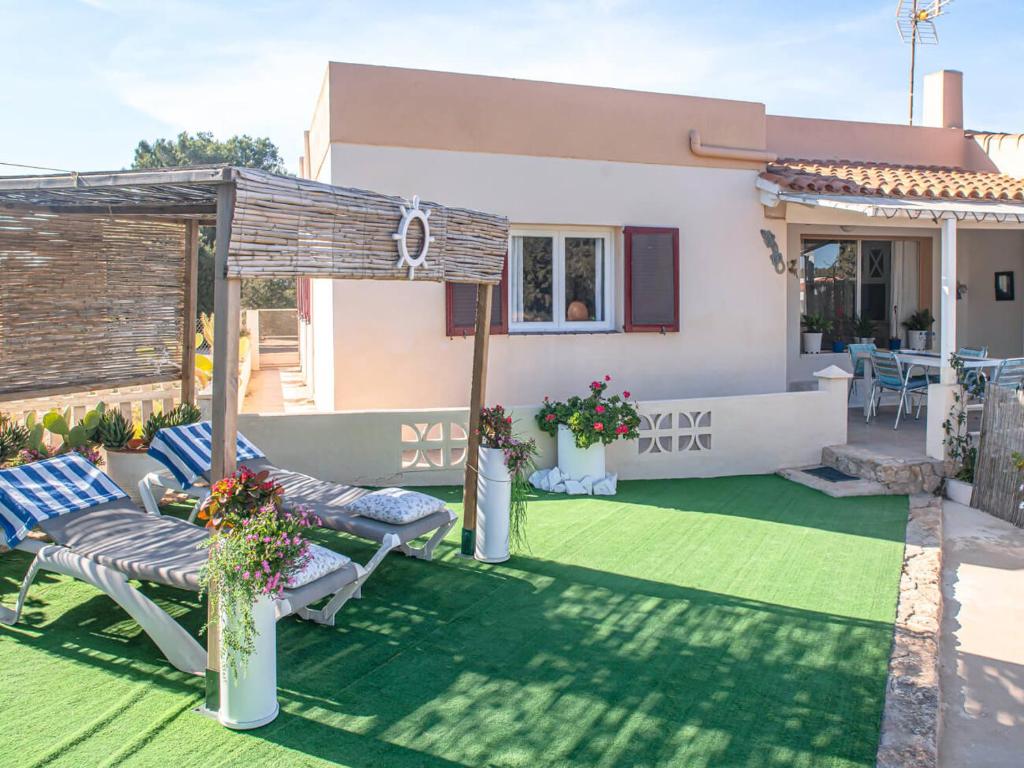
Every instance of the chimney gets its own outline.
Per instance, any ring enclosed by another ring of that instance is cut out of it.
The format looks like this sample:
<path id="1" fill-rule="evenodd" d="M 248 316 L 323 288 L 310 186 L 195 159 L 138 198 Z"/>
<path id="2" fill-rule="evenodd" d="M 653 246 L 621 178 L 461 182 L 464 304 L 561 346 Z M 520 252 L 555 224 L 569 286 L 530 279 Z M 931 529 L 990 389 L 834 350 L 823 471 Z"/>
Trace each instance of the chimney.
<path id="1" fill-rule="evenodd" d="M 963 73 L 956 70 L 941 70 L 925 75 L 923 85 L 923 98 L 922 125 L 932 127 L 955 128 L 963 129 Z"/>

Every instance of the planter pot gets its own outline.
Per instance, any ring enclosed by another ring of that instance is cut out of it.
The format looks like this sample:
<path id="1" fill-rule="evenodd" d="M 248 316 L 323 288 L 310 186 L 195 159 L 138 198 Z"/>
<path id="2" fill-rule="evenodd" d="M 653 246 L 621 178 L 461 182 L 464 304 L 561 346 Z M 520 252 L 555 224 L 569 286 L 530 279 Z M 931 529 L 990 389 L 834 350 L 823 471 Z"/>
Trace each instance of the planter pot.
<path id="1" fill-rule="evenodd" d="M 256 633 L 253 653 L 237 663 L 237 671 L 232 668 L 229 651 L 222 644 L 220 658 L 220 706 L 218 717 L 221 724 L 231 729 L 244 730 L 256 728 L 271 722 L 278 716 L 279 708 L 276 693 L 276 620 L 274 600 L 268 597 L 260 597 L 252 607 Z M 227 621 L 226 616 L 222 613 L 221 622 Z"/>
<path id="2" fill-rule="evenodd" d="M 841 353 L 846 351 L 846 343 L 841 341 L 834 341 L 832 345 L 832 351 L 835 353 Z"/>
<path id="3" fill-rule="evenodd" d="M 106 450 L 106 464 L 103 468 L 121 489 L 125 491 L 137 504 L 142 504 L 142 499 L 139 492 L 138 484 L 145 476 L 151 472 L 162 470 L 163 466 L 144 451 L 124 451 Z"/>
<path id="4" fill-rule="evenodd" d="M 575 480 L 588 476 L 595 480 L 603 479 L 606 475 L 605 460 L 605 446 L 599 442 L 584 450 L 576 446 L 575 437 L 570 429 L 564 425 L 559 425 L 557 437 L 558 461 L 558 468 L 563 477 Z"/>
<path id="5" fill-rule="evenodd" d="M 892 351 L 900 350 L 902 343 L 901 339 L 897 338 L 889 338 L 889 349 Z"/>
<path id="6" fill-rule="evenodd" d="M 821 353 L 823 333 L 802 332 L 802 339 L 803 353 L 808 354 L 816 354 Z"/>
<path id="7" fill-rule="evenodd" d="M 928 343 L 929 332 L 925 331 L 907 330 L 907 348 L 911 350 L 920 351 L 927 349 Z"/>
<path id="8" fill-rule="evenodd" d="M 858 337 L 856 341 L 860 344 L 871 344 L 875 343 L 875 337 Z"/>
<path id="9" fill-rule="evenodd" d="M 503 450 L 480 447 L 479 454 L 477 517 L 475 547 L 475 559 L 489 563 L 500 563 L 509 559 L 511 486 L 511 477 L 505 462 Z"/>
<path id="10" fill-rule="evenodd" d="M 948 478 L 945 483 L 945 495 L 950 500 L 965 506 L 971 506 L 971 501 L 973 493 L 973 484 L 964 482 L 953 478 Z"/>

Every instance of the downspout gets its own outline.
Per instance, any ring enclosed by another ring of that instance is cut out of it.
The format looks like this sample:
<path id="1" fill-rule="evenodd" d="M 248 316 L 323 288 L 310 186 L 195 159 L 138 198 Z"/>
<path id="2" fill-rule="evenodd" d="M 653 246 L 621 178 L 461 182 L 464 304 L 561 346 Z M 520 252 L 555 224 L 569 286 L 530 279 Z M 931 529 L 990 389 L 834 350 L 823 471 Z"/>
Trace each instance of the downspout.
<path id="1" fill-rule="evenodd" d="M 689 135 L 690 149 L 693 154 L 700 157 L 736 160 L 763 163 L 775 162 L 779 158 L 776 153 L 766 150 L 706 145 L 702 144 L 699 131 L 691 128 Z"/>

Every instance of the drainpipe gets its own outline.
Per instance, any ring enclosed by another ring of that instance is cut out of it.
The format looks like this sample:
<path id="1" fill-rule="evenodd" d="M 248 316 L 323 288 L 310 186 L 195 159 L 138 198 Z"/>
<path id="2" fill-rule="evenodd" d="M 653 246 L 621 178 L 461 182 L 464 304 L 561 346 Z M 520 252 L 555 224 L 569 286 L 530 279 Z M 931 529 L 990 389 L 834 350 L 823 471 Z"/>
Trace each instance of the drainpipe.
<path id="1" fill-rule="evenodd" d="M 702 145 L 699 131 L 691 128 L 689 135 L 690 149 L 693 154 L 700 157 L 736 160 L 763 163 L 775 162 L 779 158 L 776 153 L 766 150 L 708 145 Z"/>

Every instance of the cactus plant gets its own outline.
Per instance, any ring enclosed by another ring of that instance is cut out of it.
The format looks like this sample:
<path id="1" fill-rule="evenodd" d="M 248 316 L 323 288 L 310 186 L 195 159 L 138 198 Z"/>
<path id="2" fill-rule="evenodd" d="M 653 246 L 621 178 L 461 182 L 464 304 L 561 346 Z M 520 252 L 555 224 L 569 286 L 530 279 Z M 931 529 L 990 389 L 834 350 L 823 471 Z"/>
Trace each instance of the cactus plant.
<path id="1" fill-rule="evenodd" d="M 119 411 L 108 411 L 102 416 L 97 433 L 98 439 L 107 450 L 123 450 L 128 447 L 129 442 L 134 438 L 135 428 L 134 423 Z"/>
<path id="2" fill-rule="evenodd" d="M 17 456 L 19 452 L 27 447 L 30 436 L 30 432 L 27 426 L 18 423 L 5 414 L 0 413 L 0 464 Z"/>
<path id="3" fill-rule="evenodd" d="M 146 447 L 150 444 L 160 429 L 170 426 L 168 422 L 168 414 L 154 411 L 146 420 L 143 425 L 142 432 L 142 442 Z"/>
<path id="4" fill-rule="evenodd" d="M 173 409 L 169 413 L 167 417 L 168 422 L 168 426 L 178 426 L 196 423 L 201 420 L 201 413 L 198 406 L 189 402 L 181 402 Z"/>

